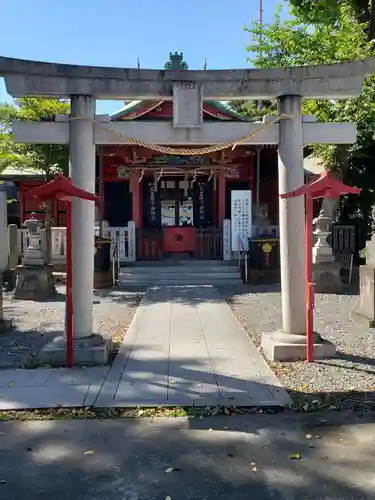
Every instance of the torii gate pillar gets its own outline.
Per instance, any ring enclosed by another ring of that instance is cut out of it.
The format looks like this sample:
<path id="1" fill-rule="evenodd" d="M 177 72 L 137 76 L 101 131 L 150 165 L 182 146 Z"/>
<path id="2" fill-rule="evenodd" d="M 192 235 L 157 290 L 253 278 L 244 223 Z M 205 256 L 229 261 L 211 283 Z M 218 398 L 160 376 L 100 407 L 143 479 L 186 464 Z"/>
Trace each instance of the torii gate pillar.
<path id="1" fill-rule="evenodd" d="M 279 197 L 280 254 L 283 320 L 282 325 L 284 334 L 291 336 L 290 340 L 296 342 L 300 334 L 305 335 L 305 259 L 304 216 L 304 200 L 299 198 L 285 200 Z M 291 115 L 291 118 L 281 120 L 279 127 L 278 170 L 279 193 L 289 192 L 304 184 L 302 123 L 301 108 L 301 96 L 284 96 L 279 99 L 279 114 Z"/>
<path id="2" fill-rule="evenodd" d="M 94 263 L 95 203 L 75 197 L 72 201 L 72 247 L 73 279 L 73 303 L 75 304 L 74 325 L 73 329 L 75 338 L 82 339 L 93 335 L 93 293 L 94 279 L 93 275 Z M 95 193 L 95 157 L 94 124 L 96 102 L 94 97 L 82 95 L 78 96 L 72 95 L 71 100 L 70 146 L 70 174 L 73 185 L 91 193 Z"/>
<path id="3" fill-rule="evenodd" d="M 263 334 L 261 343 L 264 355 L 271 361 L 290 361 L 298 359 L 305 359 L 306 351 L 306 306 L 305 237 L 305 210 L 303 197 L 285 199 L 279 198 L 280 253 L 282 314 L 282 330 L 272 334 L 267 333 Z M 301 97 L 296 95 L 287 95 L 279 98 L 279 114 L 285 114 L 291 117 L 281 120 L 279 127 L 278 173 L 279 194 L 287 193 L 296 189 L 304 184 L 303 155 L 303 128 L 301 110 Z"/>

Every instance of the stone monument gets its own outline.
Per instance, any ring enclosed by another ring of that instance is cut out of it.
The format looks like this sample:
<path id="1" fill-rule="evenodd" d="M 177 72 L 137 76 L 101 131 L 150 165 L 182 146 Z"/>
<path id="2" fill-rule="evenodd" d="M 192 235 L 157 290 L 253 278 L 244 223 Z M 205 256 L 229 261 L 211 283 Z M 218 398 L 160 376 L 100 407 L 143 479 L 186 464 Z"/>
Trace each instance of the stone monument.
<path id="1" fill-rule="evenodd" d="M 56 292 L 53 275 L 53 266 L 46 263 L 46 260 L 43 254 L 41 239 L 41 231 L 43 223 L 36 218 L 36 214 L 32 213 L 30 219 L 26 220 L 24 224 L 28 230 L 29 243 L 22 260 L 22 264 L 16 267 L 17 278 L 15 291 L 13 297 L 14 299 L 33 300 L 45 300 L 54 296 Z"/>
<path id="2" fill-rule="evenodd" d="M 336 199 L 323 199 L 322 209 L 317 217 L 313 220 L 314 230 L 314 234 L 317 240 L 312 249 L 313 275 L 313 279 L 316 284 L 316 293 L 334 293 L 340 291 L 342 287 L 342 283 L 340 277 L 340 264 L 336 262 L 333 253 L 332 248 L 327 241 L 328 236 L 330 235 L 333 222 L 334 210 L 334 203 Z"/>
<path id="3" fill-rule="evenodd" d="M 19 262 L 18 239 L 18 229 L 16 224 L 10 224 L 7 229 L 8 243 L 8 267 L 3 276 L 5 285 L 7 291 L 12 291 L 15 289 L 16 281 L 16 268 Z"/>
<path id="4" fill-rule="evenodd" d="M 366 256 L 366 261 L 365 265 L 360 266 L 359 274 L 360 292 L 359 308 L 354 313 L 354 318 L 361 321 L 367 326 L 371 328 L 375 328 L 375 231 L 370 240 L 366 242 L 366 246 L 365 250 Z M 375 205 L 372 210 L 372 216 L 373 228 L 375 221 Z"/>
<path id="5" fill-rule="evenodd" d="M 3 274 L 7 271 L 8 267 L 8 245 L 7 222 L 7 196 L 5 191 L 0 191 L 0 332 L 6 330 L 11 326 L 12 322 L 11 320 L 5 320 L 3 313 Z"/>

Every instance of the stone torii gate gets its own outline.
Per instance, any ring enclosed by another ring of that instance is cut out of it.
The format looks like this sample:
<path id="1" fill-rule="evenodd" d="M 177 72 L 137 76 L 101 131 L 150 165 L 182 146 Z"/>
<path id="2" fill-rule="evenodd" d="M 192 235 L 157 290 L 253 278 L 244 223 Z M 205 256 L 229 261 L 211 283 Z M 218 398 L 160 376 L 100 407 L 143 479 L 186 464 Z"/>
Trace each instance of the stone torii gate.
<path id="1" fill-rule="evenodd" d="M 65 143 L 70 145 L 71 175 L 74 185 L 88 191 L 95 190 L 95 145 L 122 143 L 109 130 L 150 143 L 163 145 L 196 146 L 234 141 L 248 133 L 260 124 L 236 123 L 203 123 L 203 100 L 278 100 L 280 114 L 289 116 L 275 123 L 242 144 L 277 144 L 279 153 L 279 190 L 281 194 L 295 189 L 304 183 L 303 158 L 303 145 L 315 143 L 354 143 L 356 139 L 356 124 L 316 123 L 312 117 L 301 117 L 301 99 L 344 99 L 357 97 L 361 92 L 365 77 L 374 73 L 375 62 L 374 58 L 338 64 L 272 69 L 219 70 L 166 70 L 129 69 L 81 66 L 40 62 L 0 57 L 0 75 L 4 76 L 8 93 L 14 97 L 40 97 L 67 98 L 71 100 L 71 117 L 61 118 L 52 123 L 13 123 L 14 138 L 17 142 L 34 143 Z M 283 324 L 282 331 L 265 338 L 266 356 L 275 360 L 275 352 L 282 353 L 281 347 L 295 346 L 296 357 L 305 352 L 305 313 L 304 210 L 303 199 L 280 199 L 279 217 Z M 76 339 L 82 341 L 87 338 L 86 348 L 91 349 L 89 337 L 92 333 L 93 310 L 92 301 L 94 254 L 94 203 L 82 200 L 73 200 L 73 299 L 75 307 L 74 330 Z M 173 100 L 173 123 L 108 123 L 108 116 L 95 116 L 95 99 Z"/>

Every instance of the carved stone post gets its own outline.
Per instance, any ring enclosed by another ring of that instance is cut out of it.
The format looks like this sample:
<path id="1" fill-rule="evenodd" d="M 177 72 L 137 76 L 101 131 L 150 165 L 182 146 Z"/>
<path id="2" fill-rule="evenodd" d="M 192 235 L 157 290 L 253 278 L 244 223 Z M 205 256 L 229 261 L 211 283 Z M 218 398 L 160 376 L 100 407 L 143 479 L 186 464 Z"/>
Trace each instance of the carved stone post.
<path id="1" fill-rule="evenodd" d="M 366 264 L 361 266 L 359 271 L 360 291 L 360 296 L 359 307 L 354 313 L 355 319 L 360 320 L 367 326 L 371 328 L 375 328 L 375 232 L 369 241 L 366 242 Z M 375 211 L 373 207 L 373 221 L 374 219 Z"/>

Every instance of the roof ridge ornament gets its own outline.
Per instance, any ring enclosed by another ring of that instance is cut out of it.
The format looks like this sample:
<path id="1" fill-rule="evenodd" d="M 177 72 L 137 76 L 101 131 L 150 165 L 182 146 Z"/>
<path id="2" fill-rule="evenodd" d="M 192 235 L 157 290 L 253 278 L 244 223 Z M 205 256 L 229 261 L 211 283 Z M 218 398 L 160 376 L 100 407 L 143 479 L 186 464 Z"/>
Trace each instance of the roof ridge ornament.
<path id="1" fill-rule="evenodd" d="M 169 70 L 185 70 L 189 69 L 187 64 L 183 59 L 183 53 L 178 53 L 177 51 L 174 53 L 170 52 L 169 57 L 169 59 L 164 66 L 164 69 Z"/>

